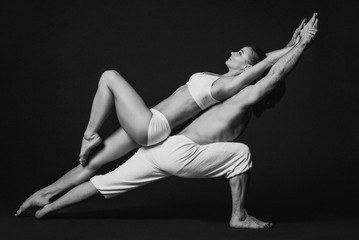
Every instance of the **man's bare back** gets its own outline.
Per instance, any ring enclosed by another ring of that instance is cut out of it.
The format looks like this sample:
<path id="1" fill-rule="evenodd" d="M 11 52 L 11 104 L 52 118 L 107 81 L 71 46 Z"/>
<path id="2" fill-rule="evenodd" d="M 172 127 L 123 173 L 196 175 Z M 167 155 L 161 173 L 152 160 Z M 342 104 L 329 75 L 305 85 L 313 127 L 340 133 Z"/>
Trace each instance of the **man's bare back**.
<path id="1" fill-rule="evenodd" d="M 252 109 L 243 99 L 245 96 L 245 89 L 236 95 L 225 101 L 210 108 L 179 133 L 191 139 L 198 144 L 205 144 L 217 142 L 227 142 L 232 141 L 238 137 L 243 133 L 251 118 L 252 113 Z"/>

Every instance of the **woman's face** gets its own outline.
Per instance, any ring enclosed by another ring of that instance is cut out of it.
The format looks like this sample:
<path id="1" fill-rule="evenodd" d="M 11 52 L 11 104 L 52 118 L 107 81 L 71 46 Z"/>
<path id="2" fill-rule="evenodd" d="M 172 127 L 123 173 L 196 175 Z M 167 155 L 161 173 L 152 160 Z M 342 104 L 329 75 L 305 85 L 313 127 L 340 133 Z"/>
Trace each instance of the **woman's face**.
<path id="1" fill-rule="evenodd" d="M 238 70 L 242 69 L 243 66 L 248 65 L 249 59 L 249 55 L 250 55 L 252 50 L 251 49 L 250 47 L 245 47 L 236 52 L 231 52 L 231 55 L 229 59 L 225 62 L 228 68 L 230 69 L 234 69 Z"/>

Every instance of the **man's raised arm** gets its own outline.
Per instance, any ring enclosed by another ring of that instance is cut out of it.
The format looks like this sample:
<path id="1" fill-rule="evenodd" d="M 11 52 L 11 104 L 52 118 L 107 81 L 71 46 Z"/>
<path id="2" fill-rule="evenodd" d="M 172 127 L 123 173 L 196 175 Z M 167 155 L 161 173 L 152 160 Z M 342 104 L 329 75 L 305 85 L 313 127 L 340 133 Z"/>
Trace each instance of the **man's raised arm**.
<path id="1" fill-rule="evenodd" d="M 244 88 L 246 87 L 262 75 L 271 67 L 282 57 L 291 50 L 294 45 L 299 41 L 299 37 L 300 31 L 303 30 L 305 18 L 295 31 L 290 41 L 284 48 L 276 50 L 266 53 L 267 57 L 261 61 L 235 77 L 231 81 L 227 82 L 227 81 L 223 82 L 217 81 L 213 87 L 212 91 L 212 95 L 218 100 L 224 100 L 236 94 Z"/>
<path id="2" fill-rule="evenodd" d="M 253 104 L 259 101 L 276 87 L 279 82 L 285 79 L 289 72 L 293 69 L 300 58 L 302 54 L 307 47 L 312 41 L 316 34 L 318 29 L 318 24 L 317 13 L 314 13 L 312 17 L 309 22 L 305 25 L 301 31 L 300 35 L 300 39 L 290 51 L 281 58 L 273 65 L 268 74 L 254 85 L 248 87 L 242 91 L 242 95 L 244 99 L 247 104 Z"/>

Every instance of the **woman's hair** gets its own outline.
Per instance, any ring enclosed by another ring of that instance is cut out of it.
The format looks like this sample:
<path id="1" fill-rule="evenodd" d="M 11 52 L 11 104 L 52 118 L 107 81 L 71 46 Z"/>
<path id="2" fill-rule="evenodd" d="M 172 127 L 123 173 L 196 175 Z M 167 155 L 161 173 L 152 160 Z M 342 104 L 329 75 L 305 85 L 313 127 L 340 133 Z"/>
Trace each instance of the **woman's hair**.
<path id="1" fill-rule="evenodd" d="M 265 53 L 260 49 L 257 47 L 250 47 L 252 50 L 252 54 L 250 54 L 249 59 L 250 62 L 248 63 L 251 64 L 252 66 L 254 65 L 261 61 L 267 57 Z"/>

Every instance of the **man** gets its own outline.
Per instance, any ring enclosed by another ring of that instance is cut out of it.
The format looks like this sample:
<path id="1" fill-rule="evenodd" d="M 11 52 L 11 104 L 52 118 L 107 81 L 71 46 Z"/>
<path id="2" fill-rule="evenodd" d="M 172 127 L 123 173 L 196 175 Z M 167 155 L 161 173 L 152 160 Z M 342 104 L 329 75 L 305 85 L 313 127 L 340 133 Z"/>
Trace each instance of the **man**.
<path id="1" fill-rule="evenodd" d="M 266 76 L 255 84 L 247 87 L 240 92 L 224 102 L 214 106 L 196 119 L 178 134 L 170 137 L 162 143 L 150 148 L 142 148 L 130 159 L 114 171 L 108 174 L 94 177 L 89 181 L 79 185 L 54 202 L 46 205 L 40 210 L 36 212 L 36 218 L 42 218 L 47 214 L 100 193 L 107 197 L 111 197 L 164 177 L 172 175 L 184 177 L 216 177 L 224 175 L 229 178 L 232 194 L 233 206 L 230 226 L 236 228 L 267 228 L 272 224 L 263 222 L 249 215 L 244 206 L 244 199 L 248 176 L 248 171 L 251 167 L 251 163 L 249 149 L 244 144 L 225 142 L 233 140 L 243 133 L 250 119 L 254 106 L 262 100 L 277 87 L 294 67 L 302 54 L 316 34 L 318 26 L 317 14 L 315 13 L 309 22 L 305 25 L 301 31 L 299 40 L 289 52 L 275 63 Z M 24 207 L 19 209 L 23 213 Z"/>

